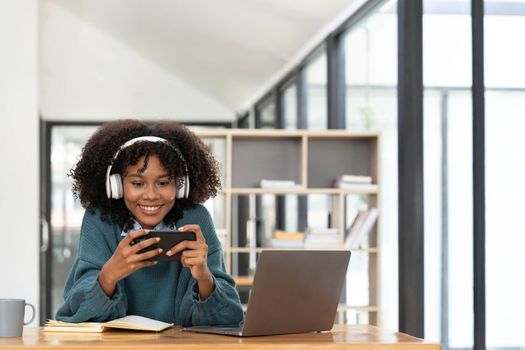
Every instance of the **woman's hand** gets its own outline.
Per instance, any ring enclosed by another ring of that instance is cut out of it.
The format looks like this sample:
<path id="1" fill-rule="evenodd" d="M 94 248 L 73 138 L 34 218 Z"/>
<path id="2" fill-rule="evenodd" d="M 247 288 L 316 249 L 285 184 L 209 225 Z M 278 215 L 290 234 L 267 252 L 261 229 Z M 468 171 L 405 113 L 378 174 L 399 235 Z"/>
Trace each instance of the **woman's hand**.
<path id="1" fill-rule="evenodd" d="M 130 244 L 134 239 L 148 234 L 150 230 L 133 231 L 120 241 L 115 251 L 111 257 L 104 265 L 99 275 L 99 282 L 102 288 L 109 298 L 113 295 L 118 281 L 128 276 L 132 273 L 141 268 L 155 265 L 156 262 L 143 260 L 149 259 L 161 253 L 162 249 L 156 249 L 140 254 L 136 254 L 140 250 L 156 243 L 161 239 L 153 238 L 145 239 L 138 243 L 132 246 Z"/>
<path id="2" fill-rule="evenodd" d="M 200 299 L 205 300 L 214 291 L 213 279 L 207 263 L 208 247 L 205 241 L 203 234 L 199 225 L 195 224 L 191 225 L 186 225 L 178 229 L 182 232 L 191 231 L 196 234 L 196 241 L 183 241 L 170 249 L 165 253 L 169 256 L 176 254 L 177 252 L 181 252 L 181 264 L 185 267 L 189 268 L 194 279 L 196 279 L 198 284 Z"/>

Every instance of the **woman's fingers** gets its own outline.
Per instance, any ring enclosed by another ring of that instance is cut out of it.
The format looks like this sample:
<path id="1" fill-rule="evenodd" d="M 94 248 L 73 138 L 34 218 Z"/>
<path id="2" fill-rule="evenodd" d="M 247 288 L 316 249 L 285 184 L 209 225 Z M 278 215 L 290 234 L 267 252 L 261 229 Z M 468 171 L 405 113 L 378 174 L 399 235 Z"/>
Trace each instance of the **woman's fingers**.
<path id="1" fill-rule="evenodd" d="M 153 249 L 143 253 L 137 254 L 138 252 L 159 242 L 161 238 L 155 237 L 149 238 L 145 238 L 137 243 L 131 246 L 131 243 L 138 238 L 145 236 L 149 234 L 150 230 L 139 230 L 130 232 L 119 244 L 119 246 L 122 244 L 121 248 L 122 256 L 128 260 L 128 262 L 132 263 L 144 260 L 149 259 L 161 253 L 163 249 Z"/>
<path id="2" fill-rule="evenodd" d="M 119 246 L 121 246 L 126 247 L 130 245 L 132 241 L 139 237 L 147 235 L 150 231 L 151 230 L 136 230 L 138 231 L 133 231 L 128 234 L 119 244 Z"/>
<path id="3" fill-rule="evenodd" d="M 123 248 L 123 257 L 126 258 L 127 262 L 131 264 L 136 264 L 141 261 L 149 259 L 161 253 L 163 249 L 152 249 L 140 254 L 137 254 L 138 252 L 159 242 L 161 238 L 155 237 L 149 238 L 145 238 L 134 245 L 130 245 L 132 241 L 149 234 L 150 230 L 139 230 L 130 232 L 120 243 L 124 242 L 125 248 Z M 152 265 L 148 263 L 146 266 Z M 132 269 L 136 269 L 135 265 Z M 126 245 L 127 241 L 129 243 Z"/>
<path id="4" fill-rule="evenodd" d="M 182 251 L 193 250 L 202 250 L 207 252 L 208 248 L 207 244 L 202 241 L 182 241 L 173 247 L 169 249 L 166 253 L 166 255 L 171 256 L 177 253 Z"/>
<path id="5" fill-rule="evenodd" d="M 167 252 L 168 255 L 172 255 L 178 252 L 182 251 L 181 258 L 181 262 L 182 266 L 189 268 L 193 277 L 197 280 L 200 286 L 201 281 L 209 281 L 211 275 L 208 269 L 207 262 L 208 246 L 205 241 L 204 236 L 199 225 L 186 225 L 179 229 L 181 231 L 193 231 L 196 235 L 196 241 L 184 241 L 178 244 Z"/>
<path id="6" fill-rule="evenodd" d="M 181 264 L 184 266 L 190 266 L 201 265 L 205 263 L 207 258 L 207 253 L 206 251 L 194 250 L 187 250 L 182 252 L 181 257 Z"/>
<path id="7" fill-rule="evenodd" d="M 189 225 L 185 225 L 179 228 L 178 231 L 183 232 L 191 231 L 195 233 L 196 235 L 196 240 L 202 242 L 204 242 L 205 241 L 204 236 L 200 227 L 200 225 L 196 224 L 187 224 Z"/>
<path id="8" fill-rule="evenodd" d="M 141 261 L 136 263 L 135 263 L 131 266 L 133 266 L 133 271 L 135 271 L 145 267 L 153 266 L 157 264 L 157 262 L 155 261 Z"/>
<path id="9" fill-rule="evenodd" d="M 195 224 L 188 224 L 179 228 L 178 231 L 183 232 L 188 232 L 190 231 L 195 233 L 196 237 L 196 241 L 183 241 L 171 248 L 166 252 L 166 255 L 171 256 L 179 252 L 187 250 L 201 250 L 207 253 L 208 247 L 206 243 L 205 244 L 205 239 L 201 229 L 199 225 Z"/>
<path id="10" fill-rule="evenodd" d="M 135 254 L 141 250 L 148 247 L 153 245 L 159 242 L 161 238 L 157 237 L 152 237 L 154 238 L 149 238 L 142 241 L 134 245 L 130 248 L 130 252 L 131 254 Z"/>
<path id="11" fill-rule="evenodd" d="M 207 254 L 207 252 L 206 251 L 196 250 L 187 250 L 183 251 L 181 256 L 183 257 L 190 258 L 197 258 L 195 257 L 205 258 Z"/>
<path id="12" fill-rule="evenodd" d="M 139 254 L 136 253 L 142 249 L 152 246 L 157 243 L 160 239 L 155 237 L 147 239 L 144 239 L 132 246 L 131 242 L 135 239 L 142 237 L 148 234 L 150 230 L 140 230 L 136 231 L 132 231 L 120 241 L 112 256 L 104 266 L 105 275 L 109 276 L 117 282 L 122 279 L 128 276 L 135 271 L 142 268 L 152 266 L 157 263 L 154 261 L 147 261 L 163 251 L 159 249 L 155 249 Z"/>
<path id="13" fill-rule="evenodd" d="M 181 262 L 184 266 L 192 266 L 197 265 L 202 262 L 202 258 L 183 258 L 182 257 Z"/>
<path id="14" fill-rule="evenodd" d="M 137 261 L 142 261 L 153 258 L 154 257 L 158 255 L 164 251 L 160 248 L 156 248 L 158 249 L 153 249 L 149 251 L 140 254 L 136 254 L 135 257 L 139 260 Z"/>

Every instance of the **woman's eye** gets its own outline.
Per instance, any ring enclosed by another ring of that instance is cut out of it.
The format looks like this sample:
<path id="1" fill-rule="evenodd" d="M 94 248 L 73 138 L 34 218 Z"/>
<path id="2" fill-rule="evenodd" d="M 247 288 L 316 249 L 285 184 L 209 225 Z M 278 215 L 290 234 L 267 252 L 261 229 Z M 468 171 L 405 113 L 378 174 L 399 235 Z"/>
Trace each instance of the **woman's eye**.
<path id="1" fill-rule="evenodd" d="M 141 187 L 145 184 L 142 182 L 132 182 L 132 186 L 135 187 Z"/>
<path id="2" fill-rule="evenodd" d="M 169 180 L 161 180 L 160 182 L 159 180 L 159 185 L 162 187 L 169 185 L 172 182 Z"/>

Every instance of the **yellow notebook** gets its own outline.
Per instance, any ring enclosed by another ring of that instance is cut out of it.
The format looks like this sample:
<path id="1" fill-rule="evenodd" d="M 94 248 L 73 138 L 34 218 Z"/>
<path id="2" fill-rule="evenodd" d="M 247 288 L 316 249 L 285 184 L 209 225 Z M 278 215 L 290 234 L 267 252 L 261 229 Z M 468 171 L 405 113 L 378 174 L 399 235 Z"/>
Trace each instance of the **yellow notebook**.
<path id="1" fill-rule="evenodd" d="M 55 320 L 48 320 L 44 328 L 44 331 L 49 332 L 70 332 L 93 333 L 98 333 L 106 331 L 110 329 L 117 329 L 134 330 L 160 332 L 174 325 L 172 324 L 140 316 L 130 315 L 107 322 L 102 323 L 94 322 L 71 323 Z"/>

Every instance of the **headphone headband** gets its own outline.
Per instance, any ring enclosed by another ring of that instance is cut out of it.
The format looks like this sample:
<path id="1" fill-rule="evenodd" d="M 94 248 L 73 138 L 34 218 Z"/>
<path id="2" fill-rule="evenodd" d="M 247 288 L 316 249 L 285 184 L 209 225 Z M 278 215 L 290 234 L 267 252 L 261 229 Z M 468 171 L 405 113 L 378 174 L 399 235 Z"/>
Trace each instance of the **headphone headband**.
<path id="1" fill-rule="evenodd" d="M 182 185 L 180 190 L 177 190 L 176 198 L 188 198 L 189 194 L 189 174 L 185 160 L 179 149 L 173 145 L 167 140 L 163 138 L 155 136 L 141 136 L 129 140 L 122 145 L 117 151 L 113 157 L 110 164 L 107 169 L 106 176 L 106 193 L 108 198 L 118 199 L 123 197 L 122 179 L 120 174 L 111 174 L 113 163 L 115 161 L 122 150 L 138 142 L 161 142 L 166 144 L 172 148 L 179 156 L 182 159 L 184 168 L 186 173 L 182 179 Z"/>
<path id="2" fill-rule="evenodd" d="M 182 156 L 178 150 L 173 146 L 165 139 L 160 137 L 154 136 L 141 136 L 129 140 L 122 145 L 120 147 L 115 154 L 112 159 L 112 163 L 114 162 L 122 150 L 138 142 L 161 142 L 166 144 L 174 148 L 181 157 L 182 159 Z"/>

